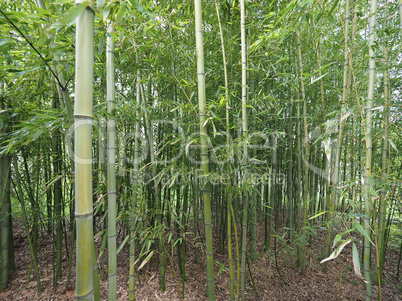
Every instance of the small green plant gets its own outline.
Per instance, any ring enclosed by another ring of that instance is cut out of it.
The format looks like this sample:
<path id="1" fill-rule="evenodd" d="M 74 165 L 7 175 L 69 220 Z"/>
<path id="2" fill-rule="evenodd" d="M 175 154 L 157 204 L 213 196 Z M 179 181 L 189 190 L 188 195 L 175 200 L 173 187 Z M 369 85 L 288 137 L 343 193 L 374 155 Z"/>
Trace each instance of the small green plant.
<path id="1" fill-rule="evenodd" d="M 220 264 L 220 268 L 218 272 L 218 277 L 222 272 L 224 270 L 228 271 L 230 270 L 226 267 L 225 266 L 224 264 L 216 260 L 215 261 L 219 266 Z"/>

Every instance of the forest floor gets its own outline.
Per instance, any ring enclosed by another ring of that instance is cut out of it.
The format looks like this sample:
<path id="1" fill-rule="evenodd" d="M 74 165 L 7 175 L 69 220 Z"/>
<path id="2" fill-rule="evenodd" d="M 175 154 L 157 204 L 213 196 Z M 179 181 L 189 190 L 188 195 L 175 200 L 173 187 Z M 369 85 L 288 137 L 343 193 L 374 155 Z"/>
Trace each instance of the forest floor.
<path id="1" fill-rule="evenodd" d="M 275 262 L 274 239 L 271 240 L 271 250 L 264 250 L 264 225 L 262 221 L 258 226 L 257 241 L 257 260 L 249 260 L 249 267 L 247 274 L 246 300 L 279 300 L 283 301 L 312 300 L 365 300 L 365 285 L 363 280 L 354 274 L 351 243 L 346 246 L 339 257 L 328 262 L 327 272 L 323 274 L 321 263 L 324 248 L 325 231 L 318 228 L 316 235 L 312 237 L 311 243 L 306 246 L 305 267 L 305 274 L 301 276 L 296 265 L 296 253 L 295 246 L 278 240 L 277 245 L 277 270 Z M 53 247 L 50 239 L 45 236 L 41 238 L 38 255 L 42 292 L 37 293 L 37 283 L 33 271 L 29 272 L 30 258 L 28 244 L 21 222 L 15 221 L 14 226 L 14 239 L 16 271 L 10 278 L 9 289 L 0 292 L 0 300 L 75 300 L 75 283 L 74 260 L 70 283 L 66 288 L 67 281 L 68 261 L 64 248 L 63 255 L 63 276 L 53 291 L 52 261 Z M 144 301 L 159 300 L 181 300 L 182 284 L 177 262 L 168 264 L 166 279 L 166 291 L 160 291 L 160 279 L 157 267 L 157 256 L 154 256 L 151 270 L 147 265 L 137 279 L 135 288 L 136 300 Z M 194 238 L 188 233 L 187 257 L 186 266 L 187 280 L 184 284 L 184 300 L 192 301 L 207 300 L 206 293 L 206 266 L 205 255 L 200 248 L 198 262 L 194 262 L 195 249 Z M 395 301 L 402 300 L 402 280 L 396 281 L 398 253 L 397 247 L 391 246 L 387 252 L 382 289 L 382 301 Z M 215 288 L 217 300 L 230 300 L 228 263 L 226 247 L 223 254 L 218 253 L 218 241 L 215 241 L 214 251 L 215 271 Z M 129 250 L 128 243 L 118 255 L 118 281 L 117 295 L 118 300 L 128 300 Z M 105 263 L 103 267 L 103 278 L 100 282 L 101 300 L 107 300 L 108 285 L 107 280 L 107 268 Z M 377 300 L 378 286 L 373 286 L 373 300 Z M 120 243 L 125 237 L 119 237 Z M 107 253 L 104 258 L 107 263 Z M 358 246 L 360 252 L 362 246 Z M 278 269 L 283 278 L 278 273 Z"/>

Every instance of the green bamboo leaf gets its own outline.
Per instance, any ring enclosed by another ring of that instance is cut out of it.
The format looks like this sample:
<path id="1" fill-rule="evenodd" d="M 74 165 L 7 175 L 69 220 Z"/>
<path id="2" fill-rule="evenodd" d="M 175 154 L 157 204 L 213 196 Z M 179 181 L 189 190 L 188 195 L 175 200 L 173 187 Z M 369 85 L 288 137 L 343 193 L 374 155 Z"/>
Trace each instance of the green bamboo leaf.
<path id="1" fill-rule="evenodd" d="M 13 153 L 13 151 L 12 151 L 15 147 L 16 141 L 13 139 L 11 139 L 8 144 L 6 148 L 5 153 Z"/>
<path id="2" fill-rule="evenodd" d="M 127 12 L 126 7 L 123 2 L 120 6 L 118 13 L 117 11 L 116 19 L 116 23 L 120 23 L 123 19 Z"/>
<path id="3" fill-rule="evenodd" d="M 48 17 L 52 16 L 51 15 L 48 11 L 37 6 L 34 8 L 42 15 Z"/>
<path id="4" fill-rule="evenodd" d="M 52 180 L 50 182 L 46 183 L 45 191 L 49 189 L 52 185 L 60 179 L 63 178 L 63 175 L 59 175 L 57 176 Z"/>
<path id="5" fill-rule="evenodd" d="M 106 246 L 107 239 L 107 235 L 104 235 L 103 238 L 102 243 L 99 254 L 100 258 L 102 256 Z"/>
<path id="6" fill-rule="evenodd" d="M 76 21 L 75 20 L 88 6 L 90 2 L 88 1 L 84 1 L 75 7 L 63 17 L 58 20 L 53 24 L 52 24 L 50 28 L 59 28 L 72 23 Z"/>
<path id="7" fill-rule="evenodd" d="M 323 214 L 324 214 L 328 211 L 324 211 L 320 212 L 316 214 L 309 218 L 309 220 L 313 219 L 322 215 Z"/>
<path id="8" fill-rule="evenodd" d="M 222 264 L 218 272 L 218 276 L 221 274 L 224 269 L 224 267 Z"/>
<path id="9" fill-rule="evenodd" d="M 318 23 L 320 19 L 322 16 L 323 12 L 320 12 L 316 18 L 315 23 Z"/>
<path id="10" fill-rule="evenodd" d="M 349 239 L 347 240 L 342 242 L 330 256 L 320 262 L 321 264 L 327 261 L 334 259 L 340 254 L 344 247 L 352 241 L 353 240 Z"/>
<path id="11" fill-rule="evenodd" d="M 100 231 L 94 236 L 94 240 L 95 240 L 105 232 L 106 230 L 105 229 Z"/>
<path id="12" fill-rule="evenodd" d="M 111 6 L 109 5 L 105 7 L 102 12 L 103 18 L 103 20 L 106 20 L 108 17 L 111 11 Z"/>
<path id="13" fill-rule="evenodd" d="M 352 248 L 353 259 L 353 263 L 355 274 L 361 277 L 363 276 L 361 274 L 360 261 L 357 247 L 355 243 L 353 243 Z"/>
<path id="14" fill-rule="evenodd" d="M 119 23 L 120 23 L 120 22 L 124 17 L 127 11 L 126 10 L 124 3 L 123 2 L 120 6 L 120 8 L 116 16 L 116 22 Z"/>
<path id="15" fill-rule="evenodd" d="M 363 229 L 361 225 L 357 222 L 353 222 L 355 223 L 353 224 L 356 229 L 366 238 L 370 241 L 370 242 L 374 247 L 374 244 L 371 239 L 367 233 L 365 229 Z"/>
<path id="16" fill-rule="evenodd" d="M 138 268 L 139 271 L 152 257 L 154 253 L 154 251 L 151 251 L 148 255 L 143 261 L 139 267 Z"/>
<path id="17" fill-rule="evenodd" d="M 341 234 L 337 234 L 334 239 L 332 248 L 334 248 L 340 240 L 341 240 L 342 236 Z"/>
<path id="18" fill-rule="evenodd" d="M 74 4 L 74 0 L 56 0 L 55 3 L 58 4 L 64 4 L 69 3 Z"/>
<path id="19" fill-rule="evenodd" d="M 126 237 L 119 247 L 117 251 L 117 254 L 119 254 L 119 253 L 123 248 L 126 244 L 129 239 L 129 235 L 126 236 Z"/>
<path id="20" fill-rule="evenodd" d="M 352 229 L 349 229 L 341 233 L 339 233 L 343 236 L 345 234 L 352 232 L 356 230 L 355 228 L 350 228 Z"/>
<path id="21" fill-rule="evenodd" d="M 393 149 L 394 147 L 395 151 L 399 153 L 398 148 L 397 150 L 395 143 L 391 140 L 393 139 L 388 138 L 388 140 L 390 144 L 392 147 Z"/>
<path id="22" fill-rule="evenodd" d="M 312 79 L 309 85 L 310 85 L 320 80 L 328 74 L 328 73 L 325 74 L 317 78 L 310 78 Z"/>
<path id="23" fill-rule="evenodd" d="M 331 9 L 328 14 L 328 17 L 331 17 L 332 12 L 334 11 L 339 2 L 339 0 L 336 0 L 333 5 Z"/>
<path id="24" fill-rule="evenodd" d="M 130 0 L 131 4 L 140 12 L 146 12 L 146 9 L 138 2 L 134 0 Z"/>
<path id="25" fill-rule="evenodd" d="M 98 49 L 98 54 L 101 55 L 103 51 L 104 47 L 104 38 L 102 37 L 99 38 Z"/>
<path id="26" fill-rule="evenodd" d="M 103 8 L 105 1 L 106 0 L 97 0 L 97 5 L 98 9 L 99 9 Z"/>
<path id="27" fill-rule="evenodd" d="M 379 198 L 379 195 L 378 194 L 374 189 L 370 188 L 369 190 L 370 194 L 374 196 Z"/>

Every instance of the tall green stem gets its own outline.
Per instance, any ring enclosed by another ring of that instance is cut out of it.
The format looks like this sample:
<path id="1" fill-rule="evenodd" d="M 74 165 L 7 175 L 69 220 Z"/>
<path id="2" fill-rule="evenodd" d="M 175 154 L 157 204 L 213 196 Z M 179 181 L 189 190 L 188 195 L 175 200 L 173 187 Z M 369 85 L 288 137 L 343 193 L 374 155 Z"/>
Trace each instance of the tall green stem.
<path id="1" fill-rule="evenodd" d="M 54 183 L 54 215 L 56 219 L 56 264 L 55 283 L 61 279 L 62 269 L 62 212 L 62 187 L 61 178 Z M 54 155 L 53 160 L 53 164 L 54 178 L 60 175 L 62 171 L 62 155 L 60 133 L 61 132 L 57 131 L 52 139 L 52 144 Z M 54 102 L 54 107 L 57 108 L 58 104 L 56 100 Z"/>
<path id="2" fill-rule="evenodd" d="M 226 171 L 229 176 L 230 173 L 230 162 L 231 154 L 230 137 L 229 100 L 228 80 L 227 71 L 227 66 L 223 33 L 222 24 L 220 19 L 219 6 L 218 2 L 216 0 L 215 3 L 216 10 L 219 26 L 220 32 L 222 53 L 224 73 L 225 90 L 226 106 L 226 132 L 227 158 Z M 230 292 L 231 300 L 235 301 L 234 284 L 234 270 L 233 266 L 232 243 L 232 227 L 231 220 L 232 194 L 230 182 L 226 183 L 227 211 L 227 238 L 228 258 L 229 262 L 230 282 Z"/>
<path id="3" fill-rule="evenodd" d="M 332 188 L 331 197 L 328 215 L 328 231 L 326 236 L 325 245 L 325 257 L 328 257 L 330 252 L 331 246 L 331 240 L 333 224 L 332 221 L 332 214 L 333 214 L 337 196 L 337 192 L 339 176 L 339 169 L 341 150 L 343 135 L 345 124 L 346 105 L 347 101 L 348 83 L 348 61 L 349 57 L 348 44 L 348 36 L 349 14 L 349 0 L 346 0 L 345 22 L 344 39 L 344 61 L 343 84 L 342 107 L 341 112 L 339 130 L 338 134 L 337 147 L 335 157 L 335 165 L 333 169 L 332 182 Z M 325 262 L 323 267 L 323 271 L 326 271 L 327 262 Z"/>
<path id="4" fill-rule="evenodd" d="M 365 189 L 364 216 L 364 226 L 367 233 L 371 232 L 370 218 L 373 212 L 372 196 L 370 192 L 373 186 L 372 179 L 372 145 L 373 137 L 372 128 L 373 130 L 372 112 L 374 95 L 375 75 L 375 64 L 374 51 L 373 47 L 376 39 L 376 32 L 375 28 L 377 5 L 377 0 L 371 0 L 370 21 L 369 50 L 369 70 L 368 93 L 366 108 L 365 133 L 366 137 L 366 152 L 365 175 L 365 181 L 364 185 Z M 371 254 L 371 245 L 369 239 L 365 235 L 364 240 L 364 254 L 363 263 L 364 275 L 366 282 L 366 301 L 372 300 L 372 285 L 370 272 L 371 270 L 370 260 Z M 381 291 L 381 286 L 378 287 Z"/>
<path id="5" fill-rule="evenodd" d="M 303 112 L 304 134 L 304 141 L 305 151 L 303 156 L 305 165 L 304 167 L 303 188 L 303 224 L 302 237 L 300 263 L 300 274 L 303 275 L 304 273 L 305 255 L 306 237 L 307 215 L 308 191 L 308 172 L 309 148 L 308 141 L 307 118 L 307 103 L 305 93 L 304 83 L 303 76 L 303 69 L 301 47 L 299 30 L 297 26 L 296 30 L 298 49 L 300 85 L 301 89 L 303 104 Z"/>
<path id="6" fill-rule="evenodd" d="M 77 242 L 76 253 L 76 298 L 82 300 L 92 300 L 94 283 L 93 278 L 93 250 L 94 246 L 93 237 L 93 216 L 92 193 L 92 151 L 91 147 L 92 137 L 92 122 L 93 74 L 94 11 L 90 5 L 76 18 L 76 47 L 75 98 L 74 118 L 75 124 L 75 197 Z M 80 4 L 83 0 L 76 0 L 76 4 Z"/>
<path id="7" fill-rule="evenodd" d="M 139 165 L 139 150 L 140 128 L 140 117 L 137 113 L 135 127 L 134 162 L 134 179 L 133 183 L 134 185 L 133 204 L 133 208 L 131 208 L 130 221 L 130 257 L 129 290 L 129 300 L 132 301 L 135 299 L 135 293 L 134 289 L 135 281 L 135 233 L 136 225 L 134 211 L 137 204 L 138 194 L 139 189 L 138 185 Z M 137 104 L 139 105 L 141 101 L 140 96 L 140 72 L 138 69 L 137 73 L 136 96 Z"/>
<path id="8" fill-rule="evenodd" d="M 0 234 L 1 239 L 0 243 L 1 261 L 0 287 L 0 291 L 6 289 L 8 286 L 9 270 L 9 266 L 12 262 L 9 262 L 10 257 L 9 252 L 11 252 L 10 243 L 14 243 L 10 239 L 9 231 L 10 223 L 9 215 L 11 214 L 10 197 L 9 193 L 10 185 L 10 181 L 9 177 L 10 173 L 10 155 L 5 154 L 0 157 L 0 222 L 1 229 Z"/>
<path id="9" fill-rule="evenodd" d="M 383 140 L 382 151 L 382 158 L 381 171 L 382 185 L 386 185 L 387 178 L 388 174 L 388 144 L 389 146 L 388 134 L 389 120 L 388 122 L 389 115 L 390 87 L 389 78 L 390 80 L 389 65 L 389 53 L 388 46 L 389 38 L 386 32 L 385 40 L 384 55 L 385 60 L 384 83 L 384 102 L 383 131 L 382 136 Z M 384 266 L 385 242 L 384 236 L 385 232 L 386 220 L 385 218 L 387 210 L 386 209 L 387 207 L 386 190 L 384 186 L 380 191 L 380 198 L 378 228 L 379 226 L 378 235 L 378 243 L 379 271 L 376 271 L 378 275 L 382 276 L 382 271 Z M 385 15 L 388 16 L 388 1 L 386 1 L 385 7 Z"/>
<path id="10" fill-rule="evenodd" d="M 114 117 L 115 99 L 114 57 L 115 46 L 114 48 L 113 25 L 110 23 L 107 30 L 106 61 L 107 85 L 107 106 L 108 114 L 107 139 L 107 183 L 108 205 L 108 259 L 109 289 L 109 301 L 116 301 L 117 273 L 116 237 L 116 175 L 115 171 L 116 149 L 115 141 L 116 129 L 116 122 Z"/>
<path id="11" fill-rule="evenodd" d="M 241 96 L 242 100 L 242 138 L 244 142 L 243 151 L 243 161 L 242 163 L 244 167 L 248 166 L 247 165 L 247 157 L 248 159 L 247 146 L 245 140 L 247 133 L 248 128 L 247 111 L 247 72 L 246 49 L 246 42 L 245 19 L 245 0 L 240 0 L 241 28 L 241 51 L 242 73 L 242 92 Z M 246 189 L 243 189 L 242 193 L 243 195 L 243 206 L 242 229 L 242 241 L 241 245 L 242 249 L 241 262 L 241 300 L 244 301 L 245 299 L 246 281 L 245 282 L 246 269 L 246 265 L 247 231 L 247 222 L 248 200 L 248 193 Z M 245 167 L 243 171 L 244 175 L 248 173 Z M 244 181 L 242 184 L 245 185 Z"/>
<path id="12" fill-rule="evenodd" d="M 33 263 L 36 279 L 37 277 L 38 292 L 41 292 L 41 287 L 39 271 L 37 261 L 36 252 L 35 252 L 33 243 L 31 237 L 26 210 L 24 198 L 24 194 L 22 189 L 20 171 L 19 173 L 18 161 L 17 157 L 14 153 L 13 160 L 13 164 L 15 172 L 16 178 L 16 186 L 18 189 L 16 190 L 17 198 L 19 199 L 21 206 L 21 211 L 24 224 L 25 232 L 27 236 L 27 239 L 32 261 Z"/>
<path id="13" fill-rule="evenodd" d="M 207 130 L 205 122 L 206 118 L 205 72 L 204 67 L 203 31 L 202 26 L 202 11 L 201 0 L 195 0 L 195 25 L 196 45 L 197 67 L 198 90 L 199 106 L 200 135 L 201 143 L 201 162 L 202 174 L 205 180 L 202 184 L 202 192 L 204 204 L 205 233 L 206 237 L 207 278 L 207 287 L 208 297 L 210 301 L 215 300 L 213 251 L 212 230 L 211 201 L 210 203 L 210 185 L 206 178 L 209 174 L 208 142 L 207 140 L 208 136 Z"/>

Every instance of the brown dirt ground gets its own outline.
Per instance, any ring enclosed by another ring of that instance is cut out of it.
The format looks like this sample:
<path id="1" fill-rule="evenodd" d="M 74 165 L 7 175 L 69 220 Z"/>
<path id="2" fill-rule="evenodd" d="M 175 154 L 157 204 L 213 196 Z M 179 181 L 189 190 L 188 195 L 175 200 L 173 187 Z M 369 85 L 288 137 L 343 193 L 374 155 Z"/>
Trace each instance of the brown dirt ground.
<path id="1" fill-rule="evenodd" d="M 317 236 L 313 237 L 311 245 L 306 246 L 306 261 L 305 274 L 301 277 L 296 266 L 294 247 L 288 244 L 277 243 L 277 253 L 279 270 L 289 284 L 285 283 L 278 274 L 275 264 L 274 251 L 263 251 L 264 236 L 263 223 L 258 226 L 257 243 L 258 259 L 249 261 L 255 288 L 253 286 L 249 272 L 247 272 L 247 283 L 246 300 L 339 300 L 343 301 L 350 300 L 356 301 L 365 299 L 365 283 L 354 274 L 353 267 L 351 245 L 346 246 L 338 258 L 329 262 L 327 273 L 323 273 L 320 264 L 324 247 L 325 231 L 318 231 Z M 49 238 L 43 237 L 40 242 L 39 265 L 42 289 L 41 293 L 37 293 L 37 286 L 33 271 L 28 282 L 30 259 L 27 241 L 21 223 L 17 221 L 14 225 L 14 241 L 16 260 L 16 271 L 10 278 L 9 288 L 0 293 L 0 300 L 75 300 L 75 284 L 74 261 L 70 285 L 66 288 L 68 259 L 63 257 L 63 277 L 57 284 L 56 291 L 53 291 L 52 264 L 52 245 Z M 159 286 L 160 277 L 157 268 L 156 255 L 152 269 L 146 266 L 140 277 L 141 283 L 136 283 L 136 300 L 180 300 L 182 284 L 174 279 L 179 279 L 177 263 L 173 263 L 175 269 L 169 264 L 166 277 L 166 291 L 160 291 Z M 192 301 L 207 300 L 206 293 L 206 269 L 205 256 L 201 250 L 198 262 L 194 263 L 194 250 L 195 246 L 193 237 L 189 233 L 188 238 L 186 269 L 188 279 L 185 283 L 184 300 Z M 384 274 L 385 283 L 382 288 L 382 301 L 395 301 L 402 300 L 402 281 L 396 282 L 396 268 L 398 257 L 398 251 L 394 248 L 389 248 L 386 260 Z M 129 249 L 126 245 L 118 256 L 118 286 L 117 290 L 118 300 L 128 300 Z M 229 274 L 226 268 L 219 273 L 221 264 L 215 263 L 215 288 L 217 300 L 230 300 L 229 285 Z M 103 268 L 105 277 L 100 282 L 102 300 L 107 300 L 107 268 L 105 263 Z M 213 259 L 228 267 L 227 252 L 220 254 L 215 251 Z M 374 300 L 377 300 L 378 287 L 374 286 Z M 104 261 L 108 261 L 105 253 Z M 100 258 L 98 265 L 102 266 Z M 218 250 L 216 244 L 214 250 Z"/>

